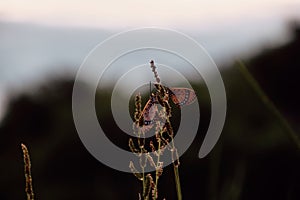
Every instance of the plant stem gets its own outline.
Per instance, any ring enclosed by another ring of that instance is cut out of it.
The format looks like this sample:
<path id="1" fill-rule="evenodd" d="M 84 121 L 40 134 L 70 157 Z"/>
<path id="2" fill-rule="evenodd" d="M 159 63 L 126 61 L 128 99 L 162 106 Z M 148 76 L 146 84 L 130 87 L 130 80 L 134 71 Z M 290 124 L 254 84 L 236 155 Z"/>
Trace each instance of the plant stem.
<path id="1" fill-rule="evenodd" d="M 173 163 L 174 172 L 175 178 L 176 188 L 178 200 L 182 200 L 182 197 L 181 188 L 179 174 L 178 166 L 175 165 L 175 163 Z"/>
<path id="2" fill-rule="evenodd" d="M 300 149 L 300 141 L 298 136 L 293 130 L 287 121 L 282 115 L 273 103 L 264 92 L 258 83 L 253 77 L 245 66 L 242 62 L 243 61 L 239 61 L 237 67 L 246 80 L 249 84 L 254 90 L 257 94 L 261 100 L 272 114 L 275 116 L 280 123 L 281 125 L 286 131 L 291 140 L 295 143 L 298 149 Z"/>
<path id="3" fill-rule="evenodd" d="M 160 169 L 158 168 L 160 160 L 161 148 L 161 141 L 159 138 L 158 143 L 158 148 L 157 152 L 158 150 L 157 154 L 158 152 L 156 167 L 156 173 L 155 184 L 154 195 L 153 199 L 156 200 L 157 194 L 156 196 L 158 184 L 159 175 L 159 171 Z"/>
<path id="4" fill-rule="evenodd" d="M 171 141 L 172 147 L 171 145 L 172 153 L 172 157 L 174 172 L 176 187 L 177 196 L 178 200 L 182 200 L 181 186 L 180 183 L 179 171 L 178 166 L 179 168 L 179 158 L 177 152 L 177 150 L 175 146 L 174 139 L 174 134 L 172 128 L 171 128 L 171 134 L 170 132 Z M 167 123 L 172 127 L 171 122 L 169 116 L 166 115 L 166 123 Z M 164 108 L 165 110 L 165 114 L 166 112 L 166 108 Z M 174 154 L 175 152 L 175 155 Z M 174 158 L 175 157 L 175 160 Z"/>
<path id="5" fill-rule="evenodd" d="M 142 195 L 144 198 L 145 192 L 145 168 L 142 164 L 141 160 L 140 161 L 140 166 L 142 170 L 142 180 L 143 186 Z M 139 145 L 138 143 L 140 150 L 140 152 L 143 153 L 144 151 L 144 140 L 142 146 L 141 144 L 141 134 L 142 134 L 140 129 L 138 129 L 138 139 L 139 143 L 138 141 Z M 141 157 L 140 157 L 140 159 L 144 159 Z"/>
<path id="6" fill-rule="evenodd" d="M 145 175 L 144 171 L 144 167 L 142 167 L 142 173 L 143 181 L 142 179 L 143 183 L 143 191 L 142 195 L 144 198 L 145 188 L 145 177 L 144 173 Z"/>
<path id="7" fill-rule="evenodd" d="M 175 146 L 174 140 L 173 133 L 171 133 L 171 139 L 172 147 L 171 145 L 172 151 L 172 157 L 174 172 L 176 188 L 177 196 L 178 200 L 182 200 L 181 186 L 180 183 L 179 171 L 178 166 L 179 168 L 179 160 L 176 147 Z M 168 116 L 166 122 L 170 124 L 171 127 L 171 123 Z"/>

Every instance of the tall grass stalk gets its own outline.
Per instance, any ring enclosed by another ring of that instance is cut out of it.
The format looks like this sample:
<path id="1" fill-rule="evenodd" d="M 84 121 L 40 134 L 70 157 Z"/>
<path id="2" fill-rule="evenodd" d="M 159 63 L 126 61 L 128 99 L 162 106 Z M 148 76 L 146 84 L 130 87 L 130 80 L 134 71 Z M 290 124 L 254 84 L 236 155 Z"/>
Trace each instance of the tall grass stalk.
<path id="1" fill-rule="evenodd" d="M 271 100 L 268 97 L 262 89 L 258 83 L 253 77 L 245 66 L 243 62 L 239 60 L 237 65 L 235 65 L 238 69 L 245 79 L 253 89 L 267 108 L 277 119 L 282 127 L 286 130 L 286 132 L 291 140 L 294 142 L 298 149 L 299 151 L 300 149 L 300 141 L 298 136 L 293 130 L 287 121 L 282 115 Z"/>
<path id="2" fill-rule="evenodd" d="M 160 138 L 156 139 L 158 140 L 158 147 L 157 152 L 158 156 L 157 157 L 156 168 L 155 179 L 155 183 L 154 193 L 155 195 L 156 193 L 157 195 L 158 186 L 158 182 L 160 174 L 161 173 L 160 168 L 157 167 L 160 165 L 161 146 L 161 140 Z M 158 198 L 156 197 L 158 196 L 154 195 L 154 198 L 152 199 L 156 200 Z M 159 133 L 161 137 L 162 132 L 160 128 Z M 160 127 L 160 123 L 158 122 L 157 126 Z"/>
<path id="3" fill-rule="evenodd" d="M 173 163 L 174 172 L 176 185 L 177 196 L 178 200 L 182 200 L 182 196 L 181 189 L 179 174 L 178 166 L 177 166 Z"/>
<path id="4" fill-rule="evenodd" d="M 179 163 L 179 158 L 177 150 L 175 146 L 174 139 L 174 134 L 170 119 L 171 115 L 171 107 L 168 101 L 169 100 L 162 102 L 163 109 L 163 113 L 165 121 L 166 128 L 171 140 L 171 148 L 172 160 L 174 172 L 175 182 L 176 186 L 177 198 L 178 200 L 182 200 L 181 186 L 180 183 L 179 169 L 178 169 L 180 162 Z M 149 67 L 151 67 L 157 82 L 159 85 L 159 87 L 157 89 L 159 90 L 160 98 L 163 99 L 166 97 L 164 96 L 167 92 L 165 87 L 161 85 L 160 84 L 160 79 L 156 70 L 156 66 L 155 66 L 153 61 L 150 62 L 151 66 Z"/>
<path id="5" fill-rule="evenodd" d="M 134 132 L 137 137 L 137 141 L 139 145 L 140 149 L 136 149 L 132 138 L 129 141 L 129 146 L 132 152 L 140 158 L 140 166 L 143 172 L 139 173 L 131 160 L 129 166 L 134 175 L 139 179 L 143 181 L 143 191 L 142 196 L 138 195 L 144 200 L 149 200 L 150 192 L 151 191 L 152 200 L 158 200 L 158 186 L 159 178 L 163 172 L 163 167 L 164 163 L 160 160 L 164 150 L 167 149 L 171 151 L 177 195 L 177 200 L 182 200 L 179 172 L 179 157 L 174 141 L 174 134 L 170 119 L 172 115 L 171 107 L 169 103 L 169 93 L 170 89 L 160 84 L 160 78 L 153 61 L 151 61 L 150 65 L 156 81 L 155 85 L 156 89 L 153 94 L 151 90 L 151 81 L 150 84 L 150 98 L 142 111 L 141 106 L 141 98 L 140 94 L 136 95 L 135 102 L 135 110 L 134 117 L 135 121 L 133 127 Z M 156 142 L 151 140 L 149 143 L 145 144 L 145 134 L 154 127 L 154 121 L 156 121 L 155 134 Z M 144 172 L 147 160 L 151 167 L 155 167 L 155 181 L 152 177 L 150 172 L 146 176 Z M 148 147 L 152 150 L 153 156 L 147 151 Z M 156 104 L 161 104 L 162 109 L 158 108 Z M 147 148 L 144 147 L 148 144 Z"/>

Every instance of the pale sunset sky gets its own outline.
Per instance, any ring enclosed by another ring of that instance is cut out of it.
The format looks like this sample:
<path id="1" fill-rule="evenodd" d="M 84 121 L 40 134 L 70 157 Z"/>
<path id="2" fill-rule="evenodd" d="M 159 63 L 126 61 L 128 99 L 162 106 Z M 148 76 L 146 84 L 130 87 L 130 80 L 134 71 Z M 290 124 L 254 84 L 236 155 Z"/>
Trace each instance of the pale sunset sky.
<path id="1" fill-rule="evenodd" d="M 220 62 L 231 60 L 236 56 L 250 55 L 265 44 L 272 44 L 277 45 L 278 41 L 283 41 L 287 38 L 285 32 L 287 23 L 291 20 L 296 19 L 300 20 L 300 0 L 294 0 L 84 0 L 0 0 L 0 119 L 4 112 L 7 93 L 15 86 L 23 87 L 32 82 L 49 77 L 49 73 L 60 74 L 63 66 L 67 69 L 77 70 L 83 60 L 92 48 L 111 34 L 134 28 L 149 27 L 157 27 L 174 29 L 188 34 L 204 46 L 215 61 Z"/>
<path id="2" fill-rule="evenodd" d="M 5 20 L 21 22 L 29 22 L 48 25 L 69 26 L 85 26 L 111 29 L 130 28 L 145 26 L 160 26 L 172 28 L 183 28 L 194 29 L 199 26 L 209 27 L 211 23 L 225 24 L 229 21 L 233 22 L 250 18 L 260 18 L 276 16 L 289 17 L 297 14 L 300 9 L 300 5 L 299 0 L 212 0 L 208 1 L 198 0 L 112 0 L 108 1 L 96 0 L 87 0 L 83 1 L 75 0 L 10 0 L 8 1 L 0 1 L 0 20 Z"/>

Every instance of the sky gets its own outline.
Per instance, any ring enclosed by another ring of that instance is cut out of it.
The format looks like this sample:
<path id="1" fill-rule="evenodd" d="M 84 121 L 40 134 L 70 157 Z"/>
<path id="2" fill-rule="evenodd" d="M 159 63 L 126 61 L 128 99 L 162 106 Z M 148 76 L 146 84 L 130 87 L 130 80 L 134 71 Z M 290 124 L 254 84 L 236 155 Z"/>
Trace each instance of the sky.
<path id="1" fill-rule="evenodd" d="M 210 24 L 227 24 L 229 20 L 232 22 L 250 18 L 260 18 L 278 15 L 285 17 L 296 15 L 300 8 L 299 4 L 299 0 L 221 0 L 163 0 L 112 0 L 108 1 L 98 0 L 39 0 L 10 0 L 8 1 L 0 1 L 0 19 L 15 21 L 28 22 L 51 25 L 72 26 L 85 26 L 112 29 L 121 29 L 138 27 L 143 26 L 160 26 L 172 28 L 194 29 L 201 26 L 209 28 Z"/>
<path id="2" fill-rule="evenodd" d="M 189 35 L 202 45 L 217 63 L 241 54 L 249 55 L 251 51 L 255 52 L 264 45 L 277 45 L 285 39 L 285 24 L 292 19 L 300 19 L 300 0 L 108 0 L 0 0 L 0 119 L 4 109 L 4 105 L 7 100 L 6 91 L 10 91 L 13 85 L 25 86 L 26 83 L 49 77 L 49 74 L 55 75 L 61 73 L 61 66 L 70 66 L 73 70 L 78 68 L 85 57 L 92 48 L 112 34 L 133 28 L 152 27 L 171 28 Z"/>

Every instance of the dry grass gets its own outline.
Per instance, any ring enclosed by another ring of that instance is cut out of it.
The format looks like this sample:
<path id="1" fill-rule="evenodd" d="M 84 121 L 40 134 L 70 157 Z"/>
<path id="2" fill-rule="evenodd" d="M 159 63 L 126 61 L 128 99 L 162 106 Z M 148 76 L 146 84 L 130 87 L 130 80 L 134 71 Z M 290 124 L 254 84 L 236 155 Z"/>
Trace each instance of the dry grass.
<path id="1" fill-rule="evenodd" d="M 31 163 L 29 153 L 27 148 L 26 145 L 22 144 L 21 143 L 21 147 L 23 152 L 24 165 L 25 181 L 26 181 L 25 186 L 25 191 L 27 196 L 27 200 L 34 200 L 34 195 L 32 183 L 31 168 Z"/>
<path id="2" fill-rule="evenodd" d="M 129 147 L 134 154 L 139 157 L 139 166 L 142 172 L 139 172 L 131 160 L 129 166 L 133 174 L 141 181 L 142 181 L 143 187 L 142 195 L 139 195 L 140 199 L 146 200 L 150 199 L 155 200 L 158 198 L 158 186 L 159 178 L 163 173 L 163 167 L 164 163 L 160 160 L 165 149 L 167 149 L 171 152 L 176 186 L 177 196 L 178 200 L 182 200 L 178 166 L 179 168 L 179 158 L 174 141 L 174 133 L 170 119 L 172 115 L 172 111 L 169 100 L 168 88 L 160 84 L 160 79 L 153 61 L 151 61 L 150 66 L 154 74 L 156 81 L 155 85 L 156 89 L 154 93 L 150 94 L 150 98 L 142 111 L 142 103 L 140 94 L 136 95 L 135 102 L 135 111 L 134 115 L 135 121 L 133 125 L 133 130 L 137 141 L 138 147 L 135 146 L 133 139 L 129 139 Z M 154 127 L 155 129 L 155 141 L 150 141 L 149 143 L 145 143 L 145 134 Z M 153 180 L 152 176 L 149 172 L 146 176 L 144 170 L 148 162 L 155 171 L 155 179 Z M 151 149 L 152 155 L 145 149 Z M 161 108 L 159 110 L 156 104 L 160 104 Z"/>

